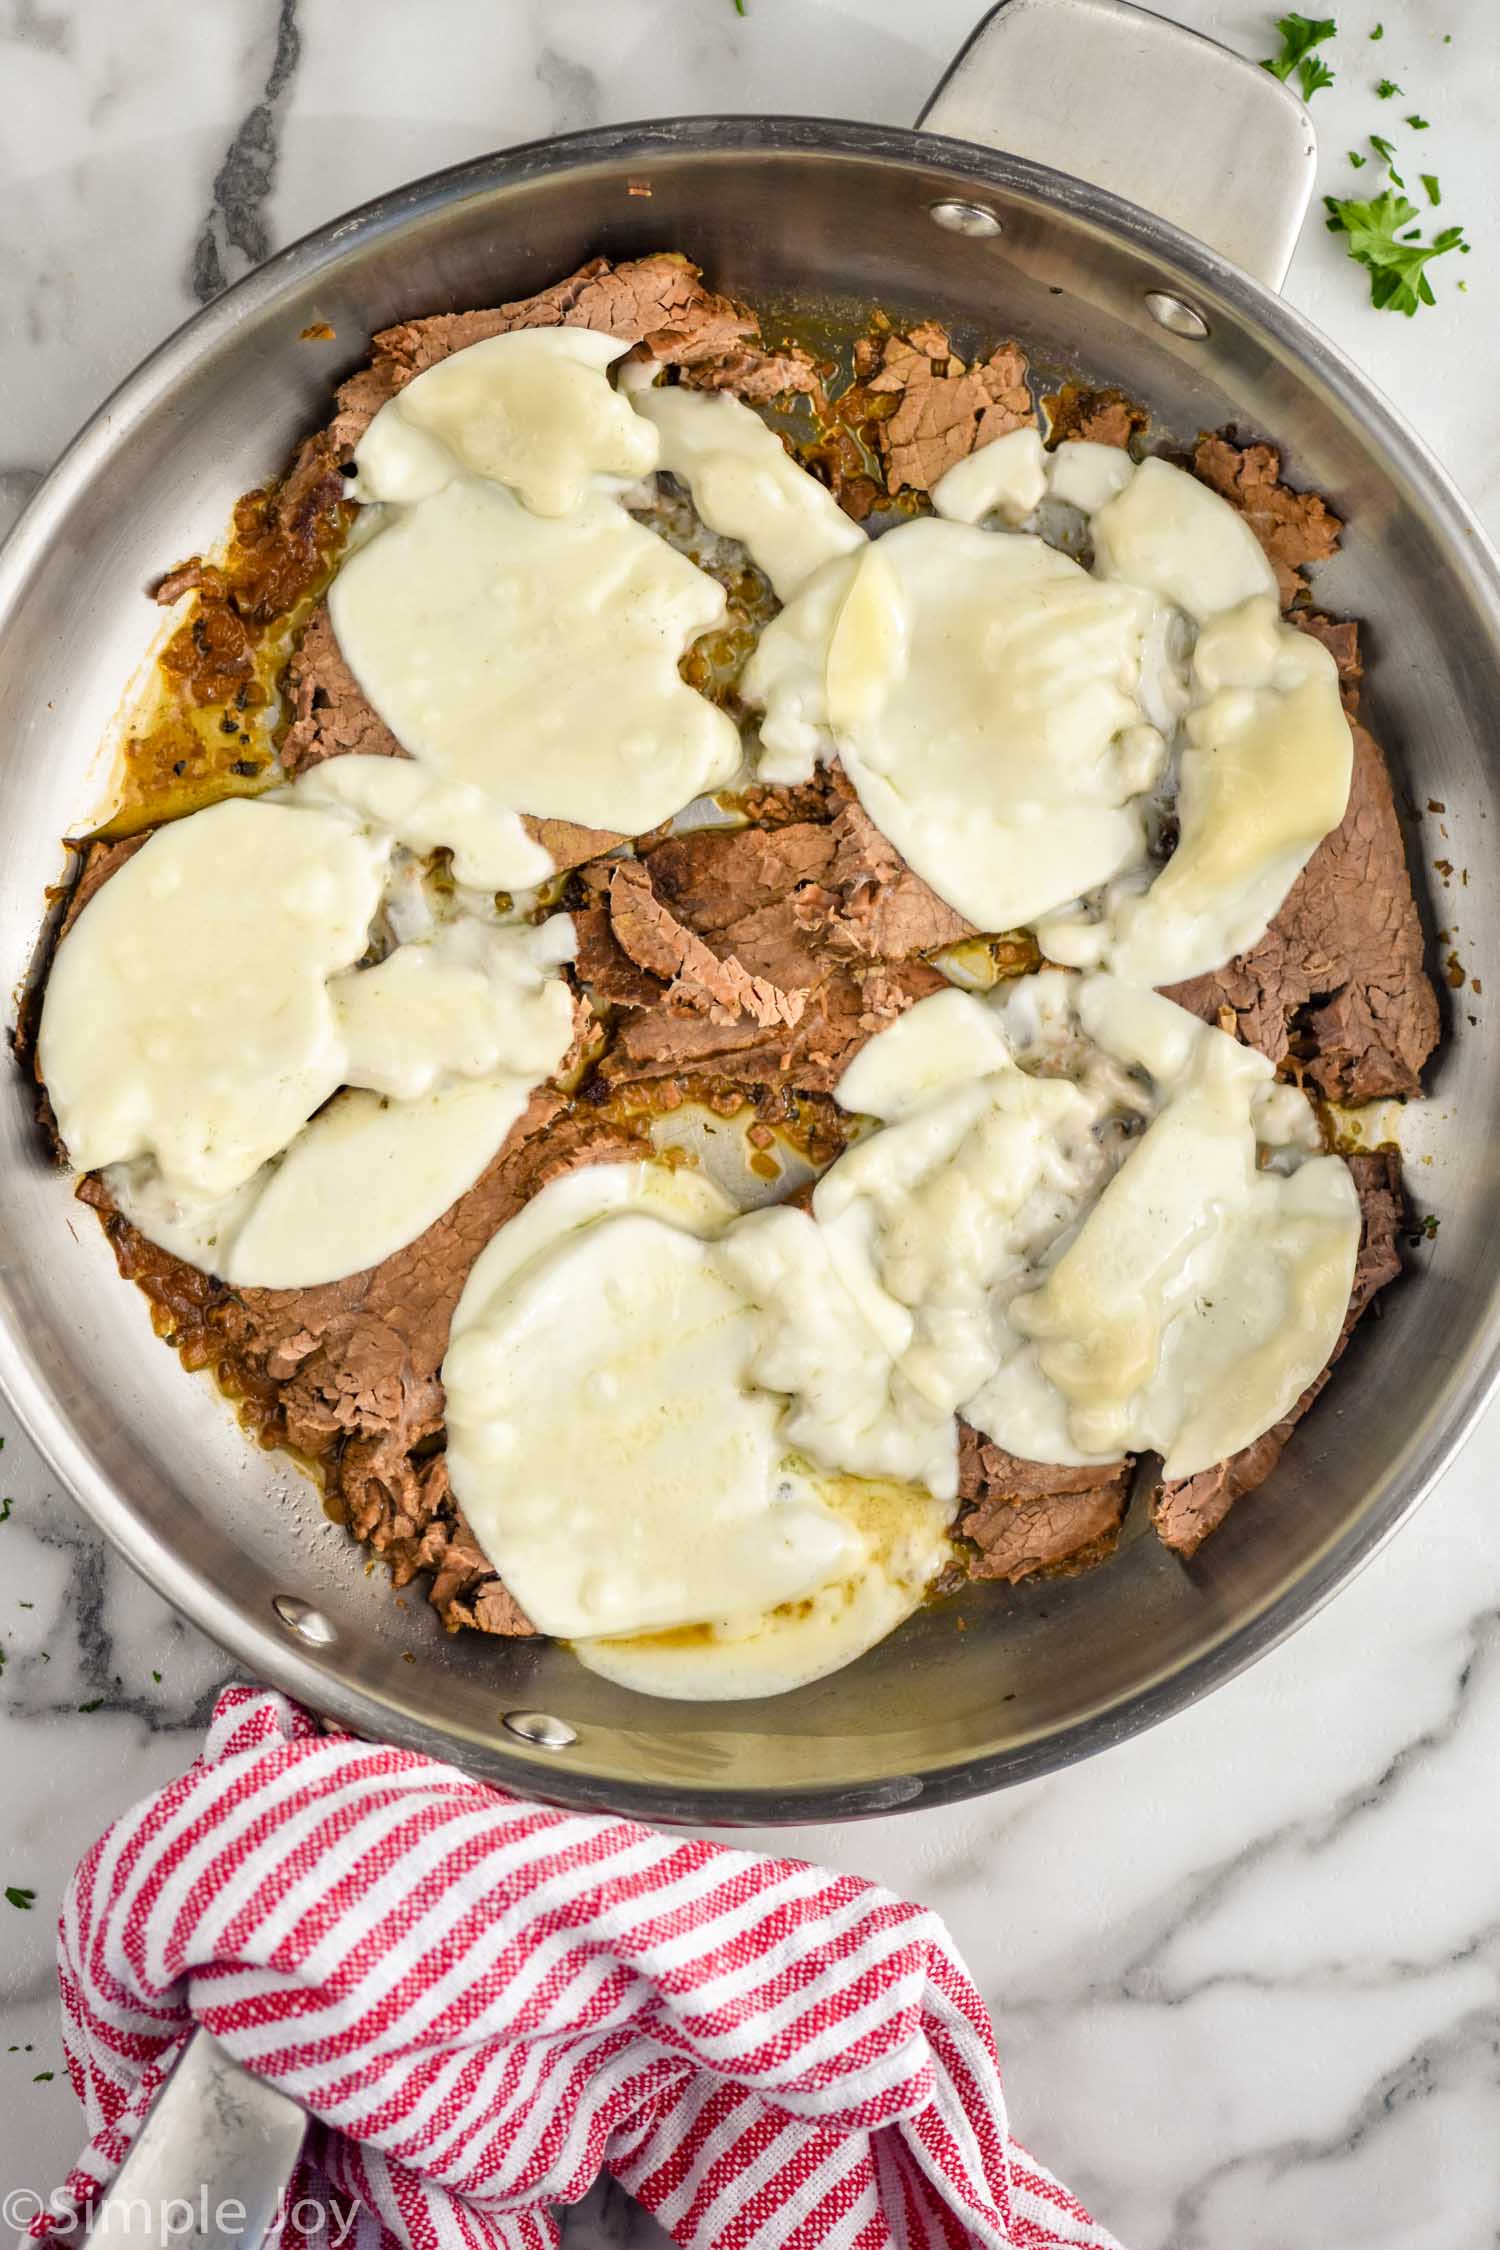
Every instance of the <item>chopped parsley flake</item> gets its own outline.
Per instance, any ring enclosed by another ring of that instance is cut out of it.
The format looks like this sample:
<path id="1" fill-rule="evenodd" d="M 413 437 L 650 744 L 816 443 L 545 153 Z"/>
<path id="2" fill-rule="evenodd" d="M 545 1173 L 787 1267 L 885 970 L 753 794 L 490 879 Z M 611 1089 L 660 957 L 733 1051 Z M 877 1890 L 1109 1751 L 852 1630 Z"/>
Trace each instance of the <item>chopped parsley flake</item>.
<path id="1" fill-rule="evenodd" d="M 1322 42 L 1335 35 L 1337 27 L 1334 19 L 1312 19 L 1297 13 L 1290 13 L 1276 20 L 1276 28 L 1282 39 L 1281 51 L 1275 56 L 1263 59 L 1262 66 L 1285 84 L 1296 69 L 1304 100 L 1333 81 L 1333 74 L 1312 50 Z"/>
<path id="2" fill-rule="evenodd" d="M 1429 121 L 1417 114 L 1409 114 L 1405 121 L 1410 128 L 1420 131 L 1429 129 Z"/>
<path id="3" fill-rule="evenodd" d="M 1390 178 L 1397 187 L 1404 189 L 1406 183 L 1394 166 L 1394 146 L 1389 140 L 1379 135 L 1370 134 L 1371 146 L 1390 168 Z"/>
<path id="4" fill-rule="evenodd" d="M 6 1885 L 4 1894 L 7 1901 L 12 1907 L 21 1910 L 28 1910 L 33 1907 L 37 1895 L 34 1889 L 12 1885 Z"/>
<path id="5" fill-rule="evenodd" d="M 102 1696 L 80 1704 L 77 1708 L 80 1713 L 85 1714 L 97 1711 L 102 1705 L 104 1700 Z"/>
<path id="6" fill-rule="evenodd" d="M 1388 100 L 1402 93 L 1403 89 L 1395 82 L 1388 78 L 1383 78 L 1377 85 L 1375 89 L 1377 99 Z"/>
<path id="7" fill-rule="evenodd" d="M 1364 155 L 1351 149 L 1348 153 L 1348 160 L 1352 167 L 1356 169 L 1363 168 L 1368 160 Z"/>

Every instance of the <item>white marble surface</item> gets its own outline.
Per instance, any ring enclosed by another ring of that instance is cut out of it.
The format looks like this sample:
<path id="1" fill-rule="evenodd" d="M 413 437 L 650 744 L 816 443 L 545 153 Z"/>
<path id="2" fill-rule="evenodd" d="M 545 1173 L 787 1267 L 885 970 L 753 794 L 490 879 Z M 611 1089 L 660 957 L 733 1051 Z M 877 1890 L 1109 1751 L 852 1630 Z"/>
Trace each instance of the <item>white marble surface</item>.
<path id="1" fill-rule="evenodd" d="M 1493 1521 L 1500 1413 L 1493 1413 L 1424 1513 L 1327 1612 L 1211 1701 L 1105 1758 L 986 1802 L 851 1828 L 781 1834 L 779 1846 L 883 1879 L 945 1913 L 994 2011 L 1017 2127 L 1137 2250 L 1477 2250 L 1500 2241 L 1500 1548 Z M 503 143 L 603 120 L 690 110 L 787 108 L 907 122 L 972 22 L 975 0 L 746 0 L 603 0 L 239 0 L 9 0 L 0 12 L 0 497 L 7 521 L 86 410 L 168 328 L 277 245 L 397 180 Z M 29 1911 L 0 1902 L 0 2189 L 49 2186 L 74 2151 L 79 2119 L 60 2069 L 51 1972 L 52 1917 L 71 1861 L 107 1818 L 183 1764 L 226 1661 L 106 1554 L 0 1406 L 0 1610 L 1 1883 L 36 1892 Z M 1500 534 L 1500 422 L 1479 381 L 1500 346 L 1494 267 L 1494 130 L 1500 119 L 1500 31 L 1491 0 L 1344 0 L 1336 87 L 1316 100 L 1327 187 L 1353 181 L 1341 153 L 1371 129 L 1397 132 L 1477 238 L 1475 255 L 1439 270 L 1441 306 L 1411 323 L 1369 311 L 1361 277 L 1314 220 L 1288 290 L 1395 399 L 1457 473 L 1492 534 Z M 1268 15 L 1233 0 L 1165 0 L 1180 17 L 1255 55 L 1266 51 Z M 599 2212 L 590 2238 L 623 2240 L 629 2217 Z M 1419 145 L 1399 125 L 1411 108 L 1432 120 Z M 1400 80 L 1406 99 L 1375 103 L 1381 72 Z"/>

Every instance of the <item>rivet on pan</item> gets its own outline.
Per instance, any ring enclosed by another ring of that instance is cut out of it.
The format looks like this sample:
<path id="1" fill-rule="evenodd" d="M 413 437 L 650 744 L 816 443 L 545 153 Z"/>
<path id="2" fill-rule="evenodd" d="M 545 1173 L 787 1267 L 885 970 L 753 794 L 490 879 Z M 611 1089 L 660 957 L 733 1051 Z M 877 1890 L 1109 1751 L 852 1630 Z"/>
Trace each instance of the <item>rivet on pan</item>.
<path id="1" fill-rule="evenodd" d="M 535 1746 L 559 1751 L 573 1745 L 578 1741 L 577 1731 L 565 1722 L 544 1712 L 522 1710 L 502 1714 L 502 1724 L 515 1736 Z"/>
<path id="2" fill-rule="evenodd" d="M 1154 319 L 1163 327 L 1176 335 L 1193 340 L 1204 340 L 1210 332 L 1208 321 L 1193 307 L 1175 295 L 1164 291 L 1152 290 L 1145 293 L 1145 302 Z"/>
<path id="3" fill-rule="evenodd" d="M 992 209 L 978 204 L 959 200 L 943 200 L 930 205 L 930 213 L 935 222 L 949 231 L 975 238 L 995 237 L 1002 232 L 1002 222 Z"/>
<path id="4" fill-rule="evenodd" d="M 336 1639 L 335 1628 L 320 1611 L 299 1597 L 282 1594 L 273 1598 L 272 1607 L 281 1622 L 301 1639 L 313 1645 L 325 1647 Z"/>

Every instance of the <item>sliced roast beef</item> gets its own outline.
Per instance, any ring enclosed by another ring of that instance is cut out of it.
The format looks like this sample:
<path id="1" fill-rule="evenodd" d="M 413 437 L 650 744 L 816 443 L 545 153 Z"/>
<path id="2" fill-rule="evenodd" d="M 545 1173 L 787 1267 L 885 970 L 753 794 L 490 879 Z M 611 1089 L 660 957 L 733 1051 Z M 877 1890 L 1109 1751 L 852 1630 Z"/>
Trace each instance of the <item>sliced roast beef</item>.
<path id="1" fill-rule="evenodd" d="M 663 1005 L 705 1014 L 717 1025 L 731 1025 L 746 1017 L 761 1029 L 796 1025 L 805 1008 L 805 990 L 785 991 L 770 979 L 753 973 L 731 952 L 721 957 L 671 911 L 654 889 L 648 867 L 638 860 L 615 863 L 608 885 L 608 910 L 614 935 L 625 954 L 654 978 L 666 982 Z"/>
<path id="2" fill-rule="evenodd" d="M 1133 438 L 1146 429 L 1150 420 L 1146 410 L 1115 388 L 1096 388 L 1074 383 L 1044 401 L 1049 445 L 1070 441 L 1085 441 L 1127 450 Z"/>
<path id="3" fill-rule="evenodd" d="M 809 356 L 794 348 L 768 351 L 758 343 L 758 319 L 744 307 L 704 287 L 699 269 L 678 254 L 662 253 L 618 264 L 596 257 L 565 280 L 528 297 L 491 308 L 430 316 L 400 323 L 375 335 L 373 361 L 341 385 L 332 437 L 344 454 L 352 450 L 378 408 L 418 374 L 471 344 L 517 329 L 569 325 L 589 328 L 641 346 L 644 355 L 691 371 L 691 379 L 706 386 L 727 389 L 761 403 L 785 390 L 810 390 L 817 376 Z"/>
<path id="4" fill-rule="evenodd" d="M 1114 1467 L 1071 1468 L 1019 1460 L 962 1421 L 960 1425 L 960 1493 L 964 1508 L 957 1528 L 976 1551 L 969 1559 L 970 1576 L 1017 1581 L 1040 1572 L 1087 1567 L 1113 1552 L 1129 1498 L 1131 1464 L 1127 1459 Z"/>
<path id="5" fill-rule="evenodd" d="M 1356 1324 L 1369 1308 L 1376 1295 L 1401 1273 L 1399 1237 L 1405 1214 L 1398 1150 L 1388 1146 L 1346 1157 L 1360 1197 L 1362 1226 L 1351 1298 L 1339 1342 L 1327 1366 L 1302 1395 L 1286 1418 L 1230 1459 L 1192 1477 L 1160 1487 L 1150 1508 L 1153 1526 L 1165 1545 L 1188 1560 L 1223 1520 L 1235 1501 L 1262 1484 L 1275 1468 L 1290 1436 L 1322 1391 Z"/>
<path id="6" fill-rule="evenodd" d="M 874 408 L 867 421 L 884 467 L 887 493 L 928 493 L 947 470 L 981 446 L 1035 420 L 1024 355 L 1014 342 L 1001 345 L 986 359 L 967 365 L 953 354 L 948 333 L 935 323 L 922 323 L 903 333 L 891 329 L 856 344 L 854 363 L 857 409 Z"/>
<path id="7" fill-rule="evenodd" d="M 287 681 L 292 720 L 281 747 L 281 764 L 292 777 L 330 758 L 345 754 L 405 757 L 402 745 L 372 708 L 343 657 L 326 603 L 320 603 L 310 618 L 300 643 L 289 662 Z"/>
<path id="8" fill-rule="evenodd" d="M 901 960 L 938 950 L 974 934 L 972 927 L 916 874 L 853 798 L 839 812 L 830 827 L 835 851 L 826 873 L 827 915 L 823 924 L 830 946 L 856 957 Z"/>
<path id="9" fill-rule="evenodd" d="M 1389 773 L 1378 745 L 1354 720 L 1354 764 L 1348 808 L 1339 827 L 1323 840 L 1258 945 L 1221 968 L 1169 989 L 1169 996 L 1204 1019 L 1232 1030 L 1279 1066 L 1295 1057 L 1296 1066 L 1328 1099 L 1350 1104 L 1419 1094 L 1421 1068 L 1437 1043 L 1440 1027 L 1437 997 L 1423 967 L 1424 944 Z"/>
<path id="10" fill-rule="evenodd" d="M 1343 525 L 1318 494 L 1294 490 L 1280 481 L 1280 455 L 1265 443 L 1240 448 L 1220 434 L 1201 437 L 1194 454 L 1195 473 L 1239 510 L 1255 532 L 1275 570 L 1284 605 L 1307 589 L 1302 567 L 1330 558 L 1336 550 Z"/>
<path id="11" fill-rule="evenodd" d="M 786 1086 L 800 1092 L 828 1092 L 867 1039 L 917 999 L 943 987 L 940 975 L 914 953 L 898 959 L 862 950 L 880 916 L 868 893 L 883 886 L 884 841 L 843 806 L 831 822 L 794 822 L 777 829 L 695 830 L 657 842 L 628 874 L 618 861 L 584 870 L 586 896 L 607 902 L 579 913 L 579 974 L 597 995 L 622 1010 L 600 1070 L 606 1084 L 684 1074 L 711 1074 L 736 1087 Z M 941 940 L 950 919 L 936 901 L 919 913 L 915 890 L 890 925 L 903 924 L 908 938 Z M 859 851 L 864 830 L 883 848 L 871 861 Z M 684 984 L 688 936 L 703 943 Z"/>
<path id="12" fill-rule="evenodd" d="M 151 832 L 147 830 L 116 840 L 93 840 L 77 848 L 79 856 L 77 878 L 70 893 L 57 933 L 58 943 L 65 936 L 90 901 L 121 867 L 148 841 Z"/>

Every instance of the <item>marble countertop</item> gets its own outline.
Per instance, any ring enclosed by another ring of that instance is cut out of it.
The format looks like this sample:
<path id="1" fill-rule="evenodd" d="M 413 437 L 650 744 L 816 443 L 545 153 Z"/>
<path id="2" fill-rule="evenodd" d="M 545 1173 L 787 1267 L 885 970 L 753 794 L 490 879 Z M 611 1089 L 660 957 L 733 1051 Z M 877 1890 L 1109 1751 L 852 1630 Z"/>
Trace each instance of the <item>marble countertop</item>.
<path id="1" fill-rule="evenodd" d="M 1337 2241 L 1405 2250 L 1480 2250 L 1500 2235 L 1500 1541 L 1492 1530 L 1500 1428 L 1495 1408 L 1421 1516 L 1291 1642 L 1197 1708 L 1103 1758 L 986 1801 L 854 1827 L 777 1832 L 775 1846 L 882 1879 L 944 1914 L 994 2012 L 1015 2126 L 1134 2250 L 1308 2250 Z M 367 0 L 358 12 L 322 0 L 222 0 L 191 12 L 158 0 L 12 0 L 0 9 L 0 400 L 0 529 L 88 409 L 168 329 L 282 243 L 396 181 L 496 146 L 602 121 L 682 111 L 787 109 L 908 123 L 972 23 L 979 0 L 745 0 L 572 0 Z M 5 1774 L 0 1887 L 36 1895 L 33 1907 L 0 1903 L 0 2189 L 51 2186 L 76 2151 L 80 2118 L 62 2071 L 51 1962 L 53 1914 L 74 1857 L 112 1815 L 186 1762 L 227 1661 L 106 1552 L 0 1404 L 0 1738 Z M 1500 536 L 1500 421 L 1472 374 L 1500 351 L 1491 214 L 1500 39 L 1489 0 L 1345 0 L 1333 87 L 1316 101 L 1324 185 L 1349 193 L 1345 150 L 1416 108 L 1432 122 L 1420 158 L 1441 174 L 1445 210 L 1477 234 L 1475 255 L 1437 274 L 1441 303 L 1413 323 L 1370 311 L 1363 277 L 1310 221 L 1287 291 L 1399 405 L 1457 475 L 1492 536 Z M 1163 0 L 1172 13 L 1254 56 L 1267 51 L 1269 14 L 1234 0 Z M 596 2214 L 588 2239 L 624 2240 L 632 2225 L 616 2207 Z M 1377 106 L 1373 83 L 1388 71 L 1407 98 Z"/>

